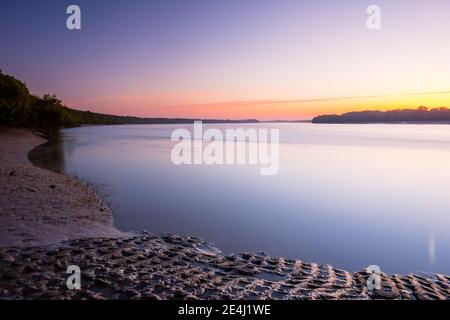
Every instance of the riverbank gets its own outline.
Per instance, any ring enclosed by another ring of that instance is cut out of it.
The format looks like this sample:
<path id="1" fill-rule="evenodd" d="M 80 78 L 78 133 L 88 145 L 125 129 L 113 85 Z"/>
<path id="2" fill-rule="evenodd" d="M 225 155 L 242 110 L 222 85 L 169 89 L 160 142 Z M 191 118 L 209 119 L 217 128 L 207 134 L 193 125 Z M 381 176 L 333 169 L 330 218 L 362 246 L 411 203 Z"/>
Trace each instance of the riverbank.
<path id="1" fill-rule="evenodd" d="M 125 235 L 114 228 L 109 210 L 90 188 L 76 179 L 35 167 L 27 159 L 27 153 L 35 146 L 46 141 L 25 130 L 0 128 L 0 278 L 0 299 L 371 299 L 375 298 L 392 299 L 450 299 L 450 277 L 443 275 L 382 275 L 382 289 L 371 292 L 367 289 L 366 282 L 369 275 L 364 271 L 353 273 L 326 265 L 273 257 L 260 253 L 250 253 L 225 255 L 218 249 L 198 238 L 169 235 L 158 236 L 147 233 Z M 66 285 L 67 267 L 73 265 L 79 266 L 81 270 L 81 290 L 69 290 Z"/>
<path id="2" fill-rule="evenodd" d="M 96 236 L 105 236 L 110 237 L 123 236 L 123 234 L 113 227 L 112 216 L 108 208 L 96 194 L 88 186 L 74 178 L 59 174 L 33 166 L 27 159 L 28 152 L 34 147 L 47 141 L 25 129 L 17 129 L 0 127 L 0 247 L 9 246 L 27 246 L 55 244 L 64 240 Z"/>

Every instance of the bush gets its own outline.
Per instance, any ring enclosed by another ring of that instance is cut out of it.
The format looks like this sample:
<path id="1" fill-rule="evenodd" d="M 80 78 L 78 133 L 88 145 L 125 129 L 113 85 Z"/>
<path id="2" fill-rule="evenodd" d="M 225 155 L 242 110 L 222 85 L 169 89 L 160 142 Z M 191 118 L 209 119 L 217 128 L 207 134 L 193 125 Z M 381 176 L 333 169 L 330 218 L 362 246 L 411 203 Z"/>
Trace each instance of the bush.
<path id="1" fill-rule="evenodd" d="M 40 132 L 49 138 L 53 137 L 61 126 L 75 126 L 82 122 L 73 110 L 63 106 L 62 102 L 53 95 L 48 94 L 43 96 L 42 98 L 31 95 L 28 89 L 24 83 L 9 75 L 5 74 L 0 70 L 0 125 L 15 127 L 25 127 Z"/>
<path id="2" fill-rule="evenodd" d="M 29 123 L 30 109 L 30 100 L 31 96 L 25 84 L 11 76 L 5 74 L 4 75 L 0 69 L 0 124 L 8 126 L 24 126 Z"/>

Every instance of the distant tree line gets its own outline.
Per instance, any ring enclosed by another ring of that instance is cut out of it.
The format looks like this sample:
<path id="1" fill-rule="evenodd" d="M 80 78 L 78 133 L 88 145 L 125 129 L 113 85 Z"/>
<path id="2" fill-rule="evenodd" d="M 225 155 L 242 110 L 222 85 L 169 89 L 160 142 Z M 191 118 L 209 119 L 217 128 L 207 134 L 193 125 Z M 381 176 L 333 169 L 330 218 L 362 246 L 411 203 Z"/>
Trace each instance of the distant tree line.
<path id="1" fill-rule="evenodd" d="M 444 107 L 431 109 L 424 107 L 420 107 L 416 109 L 402 109 L 387 111 L 371 111 L 351 112 L 340 115 L 323 115 L 316 117 L 311 121 L 314 123 L 335 123 L 339 124 L 354 123 L 427 123 L 450 123 L 450 110 Z"/>
<path id="2" fill-rule="evenodd" d="M 197 119 L 165 118 L 143 118 L 127 116 L 117 116 L 77 110 L 66 107 L 55 95 L 46 94 L 42 97 L 32 95 L 24 83 L 10 75 L 4 74 L 0 69 L 0 125 L 15 127 L 25 127 L 41 133 L 49 138 L 53 137 L 61 127 L 73 127 L 83 125 L 107 125 L 130 124 L 176 124 L 191 123 Z M 253 119 L 243 120 L 218 120 L 207 119 L 202 121 L 206 123 L 229 123 L 250 122 L 255 123 L 259 121 Z"/>

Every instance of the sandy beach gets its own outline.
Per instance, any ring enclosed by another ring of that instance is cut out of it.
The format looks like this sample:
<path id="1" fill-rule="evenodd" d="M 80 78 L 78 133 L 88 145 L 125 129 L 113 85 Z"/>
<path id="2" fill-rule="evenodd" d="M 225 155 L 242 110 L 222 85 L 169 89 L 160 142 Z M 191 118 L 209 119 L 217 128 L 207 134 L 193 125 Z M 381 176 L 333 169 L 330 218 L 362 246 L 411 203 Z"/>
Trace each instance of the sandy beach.
<path id="1" fill-rule="evenodd" d="M 111 214 L 108 208 L 101 200 L 88 186 L 74 178 L 59 174 L 33 166 L 27 159 L 28 152 L 34 147 L 47 141 L 26 130 L 0 127 L 0 246 L 16 246 L 47 245 L 69 239 L 97 236 L 115 237 L 124 235 L 114 228 Z"/>
<path id="2" fill-rule="evenodd" d="M 245 253 L 225 255 L 219 249 L 196 237 L 181 237 L 174 235 L 154 235 L 147 232 L 125 234 L 114 228 L 112 216 L 109 209 L 89 187 L 75 178 L 66 176 L 35 167 L 27 159 L 28 152 L 35 146 L 46 141 L 29 131 L 20 129 L 0 128 L 0 299 L 251 299 L 450 299 L 450 277 L 442 274 L 430 275 L 393 275 L 381 274 L 382 289 L 370 291 L 365 284 L 370 274 L 364 271 L 353 273 L 326 265 L 269 256 L 263 253 Z M 82 274 L 81 290 L 71 290 L 66 285 L 68 265 L 78 265 Z"/>

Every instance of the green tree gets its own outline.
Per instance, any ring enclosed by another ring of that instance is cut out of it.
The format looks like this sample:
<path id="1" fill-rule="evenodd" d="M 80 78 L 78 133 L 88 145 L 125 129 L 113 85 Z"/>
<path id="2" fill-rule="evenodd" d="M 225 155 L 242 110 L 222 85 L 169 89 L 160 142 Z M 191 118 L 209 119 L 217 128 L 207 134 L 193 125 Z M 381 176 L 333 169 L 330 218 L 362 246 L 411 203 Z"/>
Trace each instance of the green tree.
<path id="1" fill-rule="evenodd" d="M 30 94 L 25 84 L 13 77 L 5 74 L 0 70 L 0 124 L 10 126 L 25 126 L 29 121 L 30 111 Z"/>

